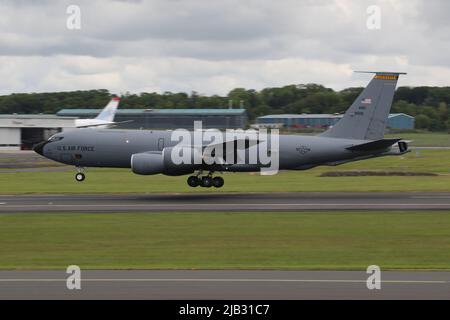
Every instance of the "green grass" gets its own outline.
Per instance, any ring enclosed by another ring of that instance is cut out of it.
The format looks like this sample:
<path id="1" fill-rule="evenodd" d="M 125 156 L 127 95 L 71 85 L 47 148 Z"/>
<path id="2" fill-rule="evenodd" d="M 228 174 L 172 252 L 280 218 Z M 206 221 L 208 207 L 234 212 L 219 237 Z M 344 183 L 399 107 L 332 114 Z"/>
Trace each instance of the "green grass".
<path id="1" fill-rule="evenodd" d="M 383 269 L 450 269 L 450 212 L 422 212 L 343 212 L 267 213 L 179 213 L 64 214 L 0 214 L 0 269 L 59 269 L 75 263 L 82 268 L 121 269 L 311 269 L 364 270 L 368 265 L 377 264 Z"/>
<path id="2" fill-rule="evenodd" d="M 403 156 L 395 156 L 385 157 L 351 163 L 335 167 L 320 167 L 304 171 L 285 171 L 273 176 L 261 176 L 257 173 L 228 173 L 224 175 L 226 185 L 221 189 L 189 188 L 186 183 L 186 176 L 178 177 L 169 177 L 161 175 L 151 176 L 139 176 L 126 169 L 90 169 L 86 171 L 87 177 L 83 183 L 77 183 L 74 179 L 75 170 L 64 172 L 25 172 L 13 173 L 13 170 L 7 170 L 0 174 L 0 194 L 41 193 L 95 193 L 156 192 L 290 192 L 369 191 L 382 191 L 386 192 L 395 191 L 433 191 L 450 192 L 450 150 L 423 150 L 411 152 Z M 438 173 L 440 176 L 416 177 L 401 177 L 395 176 L 373 177 L 319 177 L 324 171 L 338 171 L 340 170 L 380 170 L 426 172 Z"/>
<path id="3" fill-rule="evenodd" d="M 450 134 L 446 133 L 395 133 L 391 134 L 387 134 L 385 138 L 390 138 L 399 137 L 405 140 L 412 140 L 411 146 L 446 147 L 450 147 Z"/>

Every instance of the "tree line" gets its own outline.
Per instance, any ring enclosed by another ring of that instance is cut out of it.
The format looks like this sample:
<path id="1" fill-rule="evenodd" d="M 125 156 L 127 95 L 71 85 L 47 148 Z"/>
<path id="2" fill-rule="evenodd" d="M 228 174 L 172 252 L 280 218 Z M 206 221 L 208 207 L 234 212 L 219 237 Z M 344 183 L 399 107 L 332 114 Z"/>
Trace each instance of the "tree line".
<path id="1" fill-rule="evenodd" d="M 238 108 L 242 100 L 250 121 L 261 115 L 287 113 L 295 114 L 304 113 L 341 113 L 345 111 L 364 88 L 358 87 L 348 88 L 340 91 L 336 91 L 318 84 L 306 84 L 304 85 L 289 85 L 282 87 L 266 88 L 259 91 L 251 89 L 239 88 L 233 89 L 225 96 L 213 95 L 209 96 L 193 92 L 189 94 L 181 92 L 148 93 L 144 92 L 138 94 L 128 93 L 122 94 L 120 108 L 163 108 L 227 108 L 231 99 L 234 108 Z M 415 117 L 415 125 L 417 129 L 424 129 L 432 131 L 450 131 L 450 87 L 423 87 L 399 87 L 395 94 L 391 113 L 405 113 Z M 48 93 L 22 93 L 0 96 L 0 114 L 9 114 L 13 113 L 22 114 L 52 114 L 62 109 L 85 108 L 103 108 L 113 95 L 107 89 Z"/>

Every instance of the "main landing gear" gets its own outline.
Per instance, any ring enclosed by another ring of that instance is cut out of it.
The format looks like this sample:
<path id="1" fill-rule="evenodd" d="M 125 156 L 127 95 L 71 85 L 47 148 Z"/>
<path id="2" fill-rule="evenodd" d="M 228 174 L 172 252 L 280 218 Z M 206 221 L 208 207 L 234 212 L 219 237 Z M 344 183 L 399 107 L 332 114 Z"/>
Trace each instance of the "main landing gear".
<path id="1" fill-rule="evenodd" d="M 84 169 L 80 167 L 77 167 L 77 171 L 78 171 L 75 175 L 75 179 L 77 182 L 81 182 L 85 180 L 85 174 L 83 173 Z"/>
<path id="2" fill-rule="evenodd" d="M 199 186 L 207 188 L 213 187 L 219 188 L 223 186 L 224 184 L 224 180 L 223 178 L 218 176 L 216 177 L 212 177 L 212 173 L 211 173 L 206 176 L 204 176 L 200 177 L 200 172 L 199 175 L 195 176 L 189 176 L 187 180 L 188 185 L 191 187 L 195 187 Z"/>

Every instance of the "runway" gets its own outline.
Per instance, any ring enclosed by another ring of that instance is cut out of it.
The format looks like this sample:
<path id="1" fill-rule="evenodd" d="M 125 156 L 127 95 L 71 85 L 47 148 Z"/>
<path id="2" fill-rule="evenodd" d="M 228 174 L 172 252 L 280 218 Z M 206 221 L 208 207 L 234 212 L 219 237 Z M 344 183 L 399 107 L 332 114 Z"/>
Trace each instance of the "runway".
<path id="1" fill-rule="evenodd" d="M 17 212 L 147 212 L 189 211 L 284 211 L 330 210 L 332 211 L 347 210 L 371 211 L 376 210 L 450 210 L 450 193 L 329 193 L 212 193 L 145 194 L 106 194 L 34 195 L 0 195 L 0 212 L 6 213 Z"/>
<path id="2" fill-rule="evenodd" d="M 91 271 L 81 271 L 81 290 L 68 290 L 66 284 L 68 275 L 62 271 L 0 271 L 0 299 L 233 299 L 276 300 L 313 299 L 450 299 L 450 272 L 425 272 L 381 271 L 381 290 L 368 290 L 366 283 L 369 275 L 364 272 L 354 271 L 245 271 L 241 270 L 221 271 L 197 271 L 187 270 L 181 271 L 141 270 L 107 271 L 103 270 Z"/>

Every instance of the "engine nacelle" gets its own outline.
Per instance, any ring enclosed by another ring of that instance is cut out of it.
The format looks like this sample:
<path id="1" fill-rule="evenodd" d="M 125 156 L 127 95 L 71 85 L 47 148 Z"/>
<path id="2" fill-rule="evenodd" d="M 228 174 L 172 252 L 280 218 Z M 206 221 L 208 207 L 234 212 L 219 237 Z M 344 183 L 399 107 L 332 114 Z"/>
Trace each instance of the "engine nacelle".
<path id="1" fill-rule="evenodd" d="M 394 144 L 388 152 L 384 153 L 386 155 L 401 155 L 410 152 L 408 145 L 406 141 L 399 141 L 398 143 Z"/>
<path id="2" fill-rule="evenodd" d="M 133 154 L 131 158 L 131 168 L 134 173 L 142 175 L 163 174 L 176 176 L 177 175 L 183 175 L 192 173 L 196 170 L 201 168 L 201 164 L 194 164 L 193 155 L 190 163 L 175 164 L 172 160 L 172 148 L 166 148 L 161 152 L 155 152 L 153 153 L 149 152 Z"/>
<path id="3" fill-rule="evenodd" d="M 133 173 L 143 175 L 149 175 L 163 173 L 164 171 L 164 161 L 163 157 L 161 153 L 138 153 L 132 155 L 131 160 L 131 168 Z"/>

